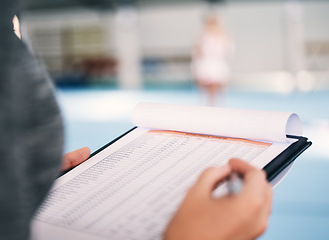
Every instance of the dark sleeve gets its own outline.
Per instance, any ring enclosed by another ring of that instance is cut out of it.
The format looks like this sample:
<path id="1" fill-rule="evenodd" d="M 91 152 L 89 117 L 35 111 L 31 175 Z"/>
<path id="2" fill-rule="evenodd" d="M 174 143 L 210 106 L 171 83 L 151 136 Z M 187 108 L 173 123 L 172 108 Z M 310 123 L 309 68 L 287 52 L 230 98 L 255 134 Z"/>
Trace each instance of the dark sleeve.
<path id="1" fill-rule="evenodd" d="M 34 212 L 46 194 L 57 174 L 62 154 L 63 136 L 61 116 L 55 99 L 52 84 L 45 70 L 27 49 L 25 45 L 14 35 L 11 21 L 14 14 L 17 10 L 17 0 L 7 0 L 1 3 L 4 7 L 0 7 L 0 239 L 28 239 L 29 233 L 29 225 Z"/>

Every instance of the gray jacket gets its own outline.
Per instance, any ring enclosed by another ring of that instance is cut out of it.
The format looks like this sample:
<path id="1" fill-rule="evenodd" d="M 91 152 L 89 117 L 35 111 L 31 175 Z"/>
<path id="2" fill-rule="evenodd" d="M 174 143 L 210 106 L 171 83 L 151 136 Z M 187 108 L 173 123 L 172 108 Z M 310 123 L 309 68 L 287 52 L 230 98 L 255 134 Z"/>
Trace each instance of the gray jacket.
<path id="1" fill-rule="evenodd" d="M 17 0 L 2 0 L 0 10 L 0 236 L 0 240 L 23 239 L 29 239 L 29 224 L 34 212 L 49 189 L 58 172 L 62 151 L 63 140 L 61 116 L 55 99 L 51 82 L 46 72 L 21 41 L 13 33 L 12 19 L 17 10 Z"/>

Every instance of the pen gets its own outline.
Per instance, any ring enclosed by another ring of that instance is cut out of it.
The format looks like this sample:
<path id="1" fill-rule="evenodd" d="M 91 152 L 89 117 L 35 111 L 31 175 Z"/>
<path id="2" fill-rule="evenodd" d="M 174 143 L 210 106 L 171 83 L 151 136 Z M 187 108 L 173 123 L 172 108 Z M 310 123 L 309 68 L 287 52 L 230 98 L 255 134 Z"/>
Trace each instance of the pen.
<path id="1" fill-rule="evenodd" d="M 238 173 L 234 172 L 232 172 L 228 177 L 227 184 L 227 188 L 229 193 L 232 194 L 237 194 L 242 190 L 243 186 L 243 181 L 241 177 L 240 177 Z"/>
<path id="2" fill-rule="evenodd" d="M 241 177 L 238 173 L 234 172 L 231 172 L 229 176 L 227 177 L 216 186 L 212 193 L 212 196 L 215 198 L 219 198 L 224 196 L 230 194 L 232 195 L 237 194 L 242 190 L 243 186 L 243 181 Z"/>

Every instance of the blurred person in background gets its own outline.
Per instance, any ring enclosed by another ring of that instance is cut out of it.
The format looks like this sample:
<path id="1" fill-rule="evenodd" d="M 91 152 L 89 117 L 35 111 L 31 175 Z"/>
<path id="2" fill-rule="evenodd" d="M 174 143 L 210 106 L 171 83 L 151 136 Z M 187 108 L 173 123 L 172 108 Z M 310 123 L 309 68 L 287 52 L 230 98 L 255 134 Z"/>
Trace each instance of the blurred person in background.
<path id="1" fill-rule="evenodd" d="M 29 51 L 24 43 L 14 33 L 12 21 L 19 8 L 17 0 L 5 0 L 0 8 L 0 126 L 1 135 L 0 142 L 0 240 L 29 240 L 29 227 L 34 213 L 46 195 L 59 172 L 67 170 L 86 160 L 90 154 L 89 148 L 84 148 L 62 155 L 63 147 L 63 127 L 61 115 L 55 97 L 54 88 L 46 71 Z M 227 166 L 219 167 L 212 167 L 204 171 L 195 184 L 188 192 L 184 200 L 163 234 L 166 240 L 219 239 L 254 239 L 265 231 L 271 210 L 272 192 L 271 186 L 266 180 L 265 173 L 238 159 L 232 159 Z M 228 195 L 221 198 L 213 198 L 211 194 L 216 185 L 227 177 L 233 171 L 238 172 L 244 179 L 244 186 L 241 192 L 235 195 Z"/>
<path id="2" fill-rule="evenodd" d="M 224 92 L 228 84 L 230 78 L 231 72 L 229 64 L 229 59 L 232 52 L 232 45 L 229 38 L 218 17 L 212 13 L 211 13 L 206 16 L 203 30 L 198 38 L 192 53 L 192 73 L 202 93 L 205 92 L 207 96 L 207 102 L 209 106 L 224 105 Z"/>

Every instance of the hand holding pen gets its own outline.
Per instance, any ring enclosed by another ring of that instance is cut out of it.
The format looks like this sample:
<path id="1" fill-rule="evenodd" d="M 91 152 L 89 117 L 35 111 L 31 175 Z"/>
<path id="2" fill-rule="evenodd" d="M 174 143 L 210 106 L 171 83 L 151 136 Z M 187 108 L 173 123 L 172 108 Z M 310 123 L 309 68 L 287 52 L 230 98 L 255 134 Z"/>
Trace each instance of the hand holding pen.
<path id="1" fill-rule="evenodd" d="M 185 240 L 201 239 L 205 240 L 216 239 L 255 239 L 265 231 L 271 210 L 272 200 L 272 186 L 267 182 L 265 172 L 254 167 L 245 162 L 238 159 L 231 159 L 227 165 L 222 167 L 212 167 L 205 170 L 201 175 L 195 184 L 188 192 L 176 214 L 168 226 L 164 236 L 166 240 L 172 240 L 176 239 Z M 219 182 L 225 180 L 233 172 L 237 173 L 243 180 L 243 184 L 239 190 L 235 194 L 228 194 L 218 198 L 213 196 L 213 191 Z"/>

